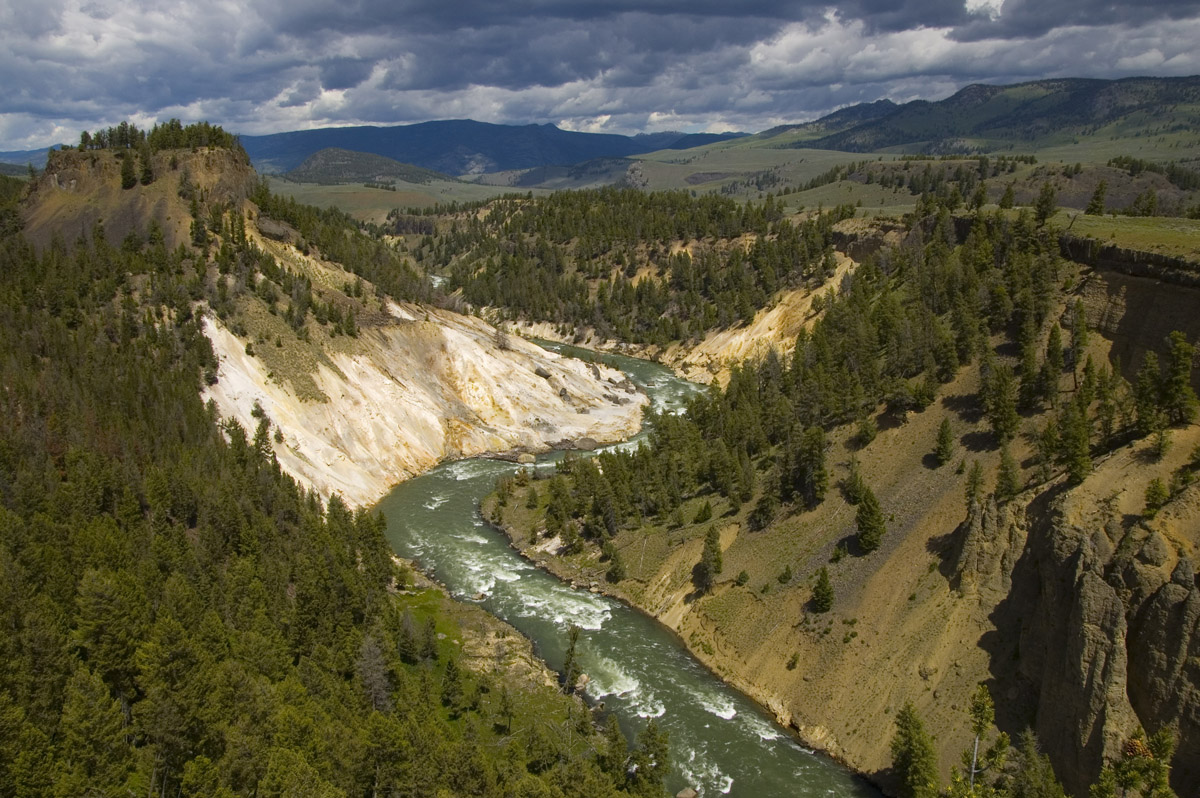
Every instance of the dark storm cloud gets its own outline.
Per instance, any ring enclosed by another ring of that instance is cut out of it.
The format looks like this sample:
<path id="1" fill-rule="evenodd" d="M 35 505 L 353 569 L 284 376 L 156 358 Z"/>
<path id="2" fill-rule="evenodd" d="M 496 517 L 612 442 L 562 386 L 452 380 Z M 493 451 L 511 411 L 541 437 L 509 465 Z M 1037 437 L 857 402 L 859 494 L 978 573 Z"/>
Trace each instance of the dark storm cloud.
<path id="1" fill-rule="evenodd" d="M 727 47 L 745 47 L 770 35 L 776 28 L 760 20 L 748 20 L 731 32 L 726 21 L 700 17 L 658 17 L 632 12 L 597 26 L 564 26 L 560 21 L 542 19 L 455 31 L 452 41 L 442 35 L 422 35 L 408 39 L 410 57 L 388 69 L 388 86 L 397 89 L 455 89 L 482 83 L 511 91 L 536 86 L 555 86 L 604 75 L 607 83 L 614 86 L 645 86 L 672 64 L 698 53 L 716 53 Z"/>
<path id="2" fill-rule="evenodd" d="M 332 89 L 349 89 L 361 84 L 371 73 L 373 66 L 373 61 L 363 59 L 346 57 L 338 57 L 324 61 L 318 65 L 321 85 L 325 88 Z"/>
<path id="3" fill-rule="evenodd" d="M 149 121 L 157 117 L 208 118 L 247 133 L 344 123 L 398 123 L 456 116 L 503 122 L 554 122 L 569 127 L 630 132 L 649 127 L 761 129 L 781 121 L 797 121 L 851 102 L 944 96 L 969 82 L 1026 79 L 1051 75 L 1191 74 L 1200 70 L 1194 44 L 1200 35 L 1198 3 L 1168 0 L 1134 3 L 1055 0 L 855 0 L 833 4 L 811 0 L 641 0 L 583 3 L 572 0 L 407 0 L 212 0 L 204 5 L 176 0 L 0 0 L 0 149 L 45 145 L 75 131 L 129 117 Z"/>

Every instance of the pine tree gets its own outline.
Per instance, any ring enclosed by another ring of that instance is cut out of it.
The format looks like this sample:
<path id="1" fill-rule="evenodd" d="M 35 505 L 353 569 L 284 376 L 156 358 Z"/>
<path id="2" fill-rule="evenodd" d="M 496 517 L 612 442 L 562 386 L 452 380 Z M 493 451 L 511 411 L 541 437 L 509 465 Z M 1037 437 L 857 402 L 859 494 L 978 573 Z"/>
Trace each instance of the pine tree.
<path id="1" fill-rule="evenodd" d="M 1149 484 L 1144 494 L 1145 502 L 1145 509 L 1143 514 L 1147 518 L 1153 518 L 1161 507 L 1168 501 L 1170 497 L 1169 490 L 1161 478 L 1154 478 Z"/>
<path id="2" fill-rule="evenodd" d="M 322 778 L 320 774 L 304 756 L 287 748 L 276 747 L 271 749 L 267 759 L 265 772 L 258 785 L 257 795 L 261 798 L 289 798 L 293 796 L 309 796 L 313 798 L 337 798 L 345 793 Z"/>
<path id="3" fill-rule="evenodd" d="M 400 628 L 397 640 L 397 652 L 404 663 L 415 664 L 419 661 L 420 655 L 417 626 L 410 611 L 406 608 L 400 620 Z"/>
<path id="4" fill-rule="evenodd" d="M 1078 299 L 1074 305 L 1072 315 L 1071 336 L 1072 368 L 1077 371 L 1080 364 L 1083 360 L 1083 353 L 1088 341 L 1089 332 L 1087 324 L 1086 313 L 1082 300 Z"/>
<path id="5" fill-rule="evenodd" d="M 620 728 L 615 714 L 609 714 L 606 722 L 604 735 L 605 741 L 604 749 L 598 757 L 599 764 L 604 771 L 609 774 L 618 785 L 624 784 L 628 754 L 628 743 Z"/>
<path id="6" fill-rule="evenodd" d="M 824 430 L 818 426 L 811 426 L 804 431 L 797 459 L 797 466 L 800 472 L 799 489 L 806 506 L 811 509 L 822 502 L 828 489 L 829 477 L 826 461 L 826 441 Z"/>
<path id="7" fill-rule="evenodd" d="M 605 575 L 608 582 L 616 584 L 627 578 L 627 573 L 619 552 L 614 550 L 611 555 L 609 567 Z"/>
<path id="8" fill-rule="evenodd" d="M 669 741 L 667 732 L 661 729 L 652 717 L 637 738 L 637 745 L 632 753 L 633 793 L 649 796 L 662 794 L 662 780 L 670 770 Z"/>
<path id="9" fill-rule="evenodd" d="M 968 507 L 979 500 L 982 492 L 983 484 L 983 469 L 978 460 L 973 460 L 969 470 L 965 490 L 965 496 Z"/>
<path id="10" fill-rule="evenodd" d="M 1058 386 L 1057 381 L 1064 368 L 1064 357 L 1061 333 L 1061 329 L 1057 323 L 1052 323 L 1047 342 L 1045 361 L 1054 380 L 1052 390 L 1057 393 Z"/>
<path id="11" fill-rule="evenodd" d="M 1137 372 L 1134 390 L 1138 432 L 1142 435 L 1147 435 L 1166 424 L 1161 404 L 1161 376 L 1158 358 L 1156 352 L 1148 351 L 1145 356 L 1142 366 Z"/>
<path id="12" fill-rule="evenodd" d="M 706 532 L 703 551 L 695 572 L 695 581 L 698 589 L 704 592 L 710 591 L 715 584 L 717 576 L 721 573 L 723 566 L 719 535 L 715 526 L 709 526 Z"/>
<path id="13" fill-rule="evenodd" d="M 1007 764 L 1008 790 L 1010 798 L 1066 798 L 1065 792 L 1056 777 L 1048 756 L 1040 752 L 1036 735 L 1027 728 L 1020 736 L 1012 756 Z"/>
<path id="14" fill-rule="evenodd" d="M 1105 202 L 1107 187 L 1107 182 L 1101 179 L 1084 212 L 1089 215 L 1103 215 L 1105 212 Z"/>
<path id="15" fill-rule="evenodd" d="M 576 659 L 576 650 L 579 637 L 581 631 L 579 626 L 572 624 L 568 632 L 568 646 L 565 655 L 562 676 L 563 690 L 568 693 L 573 692 L 580 675 L 580 669 Z"/>
<path id="16" fill-rule="evenodd" d="M 124 152 L 120 155 L 121 161 L 120 173 L 122 189 L 128 190 L 136 186 L 138 181 L 132 154 Z"/>
<path id="17" fill-rule="evenodd" d="M 932 737 L 927 733 L 921 720 L 911 702 L 906 702 L 896 716 L 896 732 L 891 744 L 892 768 L 898 783 L 898 798 L 938 798 L 938 765 Z"/>
<path id="18" fill-rule="evenodd" d="M 868 489 L 861 472 L 861 468 L 856 457 L 852 455 L 849 466 L 849 472 L 842 484 L 846 501 L 853 506 L 860 504 Z"/>
<path id="19" fill-rule="evenodd" d="M 129 747 L 126 742 L 125 722 L 119 704 L 110 697 L 108 689 L 102 680 L 80 664 L 70 679 L 65 693 L 61 726 L 63 730 L 63 747 L 74 779 L 81 785 L 103 792 L 117 792 L 123 785 L 124 779 L 132 769 Z"/>
<path id="20" fill-rule="evenodd" d="M 949 462 L 953 455 L 954 449 L 954 436 L 951 424 L 949 418 L 945 417 L 940 424 L 938 434 L 935 455 L 939 466 L 944 465 Z"/>
<path id="21" fill-rule="evenodd" d="M 1144 798 L 1175 798 L 1175 793 L 1169 787 L 1170 765 L 1175 749 L 1175 740 L 1169 729 L 1165 727 L 1149 737 L 1140 727 L 1125 744 L 1120 760 L 1104 765 L 1097 783 L 1093 785 L 1090 792 L 1091 798 L 1123 798 L 1137 796 Z"/>
<path id="22" fill-rule="evenodd" d="M 504 720 L 505 733 L 511 733 L 512 729 L 512 723 L 515 712 L 515 705 L 513 701 L 511 693 L 506 684 L 502 684 L 500 690 L 498 714 Z"/>
<path id="23" fill-rule="evenodd" d="M 1001 364 L 993 368 L 988 383 L 985 404 L 994 435 L 999 442 L 1004 443 L 1011 440 L 1015 437 L 1019 424 L 1019 417 L 1016 407 L 1016 386 L 1012 371 L 1007 365 Z"/>
<path id="24" fill-rule="evenodd" d="M 980 182 L 976 189 L 971 201 L 971 208 L 978 211 L 983 208 L 987 201 L 987 190 L 984 183 Z"/>
<path id="25" fill-rule="evenodd" d="M 879 504 L 872 490 L 868 486 L 856 510 L 857 538 L 858 544 L 863 553 L 869 553 L 878 548 L 886 531 L 886 524 Z"/>
<path id="26" fill-rule="evenodd" d="M 1034 208 L 1035 219 L 1039 227 L 1042 226 L 1053 216 L 1057 209 L 1056 198 L 1057 200 L 1057 192 L 1050 181 L 1044 181 L 1035 203 Z"/>
<path id="27" fill-rule="evenodd" d="M 1007 734 L 1000 733 L 992 744 L 981 752 L 980 744 L 994 725 L 994 703 L 986 686 L 979 684 L 974 692 L 968 709 L 973 737 L 972 748 L 963 754 L 963 763 L 967 770 L 969 787 L 973 790 L 982 774 L 1003 765 L 1007 757 L 1009 742 Z"/>
<path id="28" fill-rule="evenodd" d="M 1068 475 L 1069 482 L 1074 485 L 1080 484 L 1091 471 L 1090 446 L 1091 427 L 1086 408 L 1080 407 L 1078 400 L 1068 405 L 1061 418 L 1059 435 L 1061 442 L 1061 451 Z"/>
<path id="29" fill-rule="evenodd" d="M 1188 342 L 1181 331 L 1173 331 L 1168 337 L 1169 351 L 1167 369 L 1161 385 L 1161 405 L 1171 422 L 1178 425 L 1191 423 L 1196 415 L 1198 400 L 1195 392 L 1191 385 L 1191 375 L 1195 347 Z"/>
<path id="30" fill-rule="evenodd" d="M 1013 208 L 1015 201 L 1015 197 L 1013 184 L 1009 183 L 1001 197 L 998 204 L 999 208 L 1007 210 Z"/>
<path id="31" fill-rule="evenodd" d="M 813 611 L 817 613 L 826 613 L 833 607 L 834 593 L 826 567 L 822 566 L 818 574 L 818 579 L 813 589 L 811 604 Z"/>
<path id="32" fill-rule="evenodd" d="M 997 501 L 1006 501 L 1016 495 L 1020 490 L 1020 471 L 1007 445 L 1001 447 L 999 472 L 997 478 L 996 495 Z"/>
<path id="33" fill-rule="evenodd" d="M 138 152 L 140 162 L 141 162 L 140 179 L 141 185 L 150 185 L 154 180 L 154 175 L 151 150 L 148 144 L 143 143 Z"/>

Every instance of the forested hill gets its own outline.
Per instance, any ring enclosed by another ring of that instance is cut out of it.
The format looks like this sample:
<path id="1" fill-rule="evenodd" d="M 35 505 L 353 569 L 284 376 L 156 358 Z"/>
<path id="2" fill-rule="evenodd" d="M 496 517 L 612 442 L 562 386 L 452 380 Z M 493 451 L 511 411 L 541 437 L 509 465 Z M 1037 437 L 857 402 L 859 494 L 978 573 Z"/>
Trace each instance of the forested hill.
<path id="1" fill-rule="evenodd" d="M 841 207 L 801 220 L 786 216 L 775 200 L 745 205 L 715 195 L 692 199 L 686 192 L 653 192 L 609 188 L 589 191 L 563 192 L 535 200 L 510 199 L 491 202 L 488 213 L 456 215 L 450 236 L 422 238 L 415 252 L 427 269 L 448 271 L 451 287 L 461 288 L 463 297 L 476 305 L 496 306 L 520 318 L 595 329 L 602 337 L 663 345 L 676 340 L 697 340 L 711 330 L 748 321 L 782 289 L 819 283 L 833 272 L 832 224 L 855 213 L 853 207 Z M 392 220 L 397 230 L 416 229 L 421 218 L 396 213 Z"/>
<path id="2" fill-rule="evenodd" d="M 297 167 L 284 176 L 293 181 L 329 184 L 369 181 L 382 182 L 392 182 L 398 180 L 409 183 L 426 184 L 434 180 L 453 180 L 448 175 L 397 161 L 383 156 L 334 148 L 328 148 L 313 154 Z"/>
<path id="3" fill-rule="evenodd" d="M 617 731 L 604 744 L 577 704 L 529 686 L 472 673 L 453 640 L 462 635 L 440 609 L 439 593 L 400 592 L 408 579 L 383 540 L 383 518 L 335 499 L 326 503 L 282 473 L 272 453 L 273 421 L 261 414 L 255 430 L 222 421 L 199 398 L 204 380 L 214 380 L 214 352 L 199 317 L 258 277 L 266 259 L 244 238 L 244 201 L 207 205 L 199 190 L 192 201 L 191 239 L 169 248 L 150 219 L 115 243 L 98 224 L 67 249 L 58 239 L 38 253 L 20 235 L 24 183 L 0 177 L 0 795 L 370 796 L 652 795 L 662 793 L 653 753 L 660 740 L 626 751 Z M 104 150 L 62 156 L 103 160 L 114 156 L 130 166 L 96 173 L 117 183 L 117 191 L 141 192 L 133 164 L 160 165 L 167 158 L 199 175 L 201 162 L 220 149 L 167 147 L 141 159 L 131 144 L 104 140 Z M 378 267 L 358 260 L 378 253 L 337 217 L 280 204 L 278 211 L 310 225 L 315 240 L 360 271 Z M 120 171 L 133 171 L 132 185 L 122 190 Z"/>
<path id="4" fill-rule="evenodd" d="M 1120 80 L 1066 79 L 1044 80 L 1005 86 L 974 84 L 941 101 L 916 100 L 895 107 L 885 114 L 877 103 L 863 108 L 864 121 L 846 125 L 855 118 L 844 110 L 836 113 L 835 131 L 814 139 L 811 133 L 820 134 L 820 120 L 812 125 L 809 136 L 794 145 L 857 152 L 873 152 L 890 148 L 926 152 L 991 151 L 1007 143 L 1026 148 L 1034 143 L 1069 142 L 1072 138 L 1094 135 L 1164 135 L 1194 130 L 1200 120 L 1200 76 L 1177 78 L 1129 78 Z"/>

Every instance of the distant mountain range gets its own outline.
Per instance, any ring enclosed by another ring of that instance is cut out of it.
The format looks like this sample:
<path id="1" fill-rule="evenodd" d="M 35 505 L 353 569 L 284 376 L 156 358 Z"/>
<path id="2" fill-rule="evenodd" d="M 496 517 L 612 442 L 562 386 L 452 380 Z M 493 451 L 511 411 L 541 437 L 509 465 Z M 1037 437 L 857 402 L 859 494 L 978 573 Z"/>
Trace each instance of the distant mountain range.
<path id="1" fill-rule="evenodd" d="M 849 107 L 809 124 L 778 128 L 768 132 L 778 137 L 786 133 L 801 134 L 787 146 L 810 147 L 853 152 L 872 152 L 893 149 L 934 153 L 973 150 L 987 151 L 1007 145 L 1050 143 L 1057 137 L 1065 144 L 1072 138 L 1097 134 L 1123 137 L 1196 131 L 1200 126 L 1200 76 L 1177 78 L 1133 78 L 1118 80 L 1066 79 L 1042 80 L 1006 86 L 972 84 L 943 101 L 913 101 L 898 106 L 885 101 Z"/>
<path id="2" fill-rule="evenodd" d="M 288 173 L 318 151 L 331 148 L 376 154 L 409 164 L 457 176 L 535 167 L 574 164 L 600 157 L 623 157 L 664 149 L 685 149 L 745 135 L 741 133 L 708 134 L 660 133 L 631 136 L 564 131 L 551 124 L 517 126 L 492 124 L 468 120 L 450 120 L 389 127 L 346 127 L 298 131 L 260 136 L 241 136 L 241 141 L 259 172 Z"/>
<path id="3" fill-rule="evenodd" d="M 900 106 L 887 98 L 870 103 L 864 103 L 846 107 L 811 122 L 778 126 L 759 133 L 758 138 L 769 138 L 790 132 L 798 132 L 814 138 L 835 132 L 839 132 L 858 125 L 885 117 L 895 112 Z"/>
<path id="4" fill-rule="evenodd" d="M 28 164 L 32 164 L 39 169 L 43 168 L 46 162 L 50 147 L 35 150 L 23 151 L 0 151 L 0 163 L 20 166 L 26 169 Z"/>
<path id="5" fill-rule="evenodd" d="M 893 151 L 932 153 L 989 151 L 1062 144 L 1093 135 L 1121 138 L 1193 133 L 1200 128 L 1200 76 L 1177 78 L 1131 78 L 1119 80 L 1069 79 L 1042 80 L 1006 86 L 974 84 L 941 101 L 913 101 L 899 105 L 887 99 L 847 107 L 812 122 L 776 127 L 753 136 L 753 146 L 817 148 L 856 152 Z M 341 127 L 241 137 L 242 143 L 260 173 L 289 173 L 315 154 L 330 149 L 371 154 L 456 177 L 544 167 L 565 167 L 600 158 L 624 158 L 664 149 L 687 149 L 746 136 L 742 133 L 690 134 L 671 132 L 628 136 L 567 131 L 550 124 L 515 126 L 464 120 L 450 120 L 389 127 Z M 47 149 L 0 153 L 0 163 L 45 165 Z M 371 168 L 359 162 L 352 171 Z"/>

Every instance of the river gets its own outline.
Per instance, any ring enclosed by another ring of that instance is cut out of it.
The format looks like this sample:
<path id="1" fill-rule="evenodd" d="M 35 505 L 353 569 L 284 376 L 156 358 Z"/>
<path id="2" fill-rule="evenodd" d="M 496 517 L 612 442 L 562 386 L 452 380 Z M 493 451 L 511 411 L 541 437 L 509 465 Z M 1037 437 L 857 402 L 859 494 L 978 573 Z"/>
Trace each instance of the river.
<path id="1" fill-rule="evenodd" d="M 396 552 L 432 574 L 459 599 L 476 602 L 532 639 L 539 655 L 554 668 L 562 668 L 569 625 L 578 625 L 582 630 L 577 646 L 577 662 L 589 678 L 587 696 L 614 712 L 631 743 L 650 717 L 669 733 L 672 772 L 666 782 L 671 794 L 689 785 L 705 796 L 724 794 L 754 798 L 782 796 L 825 796 L 875 798 L 878 791 L 824 756 L 806 750 L 797 739 L 743 695 L 722 683 L 692 656 L 674 634 L 654 620 L 614 599 L 575 589 L 526 561 L 510 547 L 506 537 L 483 520 L 477 508 L 499 477 L 523 467 L 495 460 L 473 459 L 448 463 L 398 486 L 377 505 L 388 519 L 387 535 Z M 661 366 L 637 359 L 587 353 L 624 371 L 649 394 L 656 409 L 676 413 L 700 387 L 680 379 Z M 558 452 L 539 457 L 536 468 L 552 468 Z M 573 355 L 584 351 L 548 343 L 547 348 Z M 635 446 L 639 437 L 618 446 Z"/>

